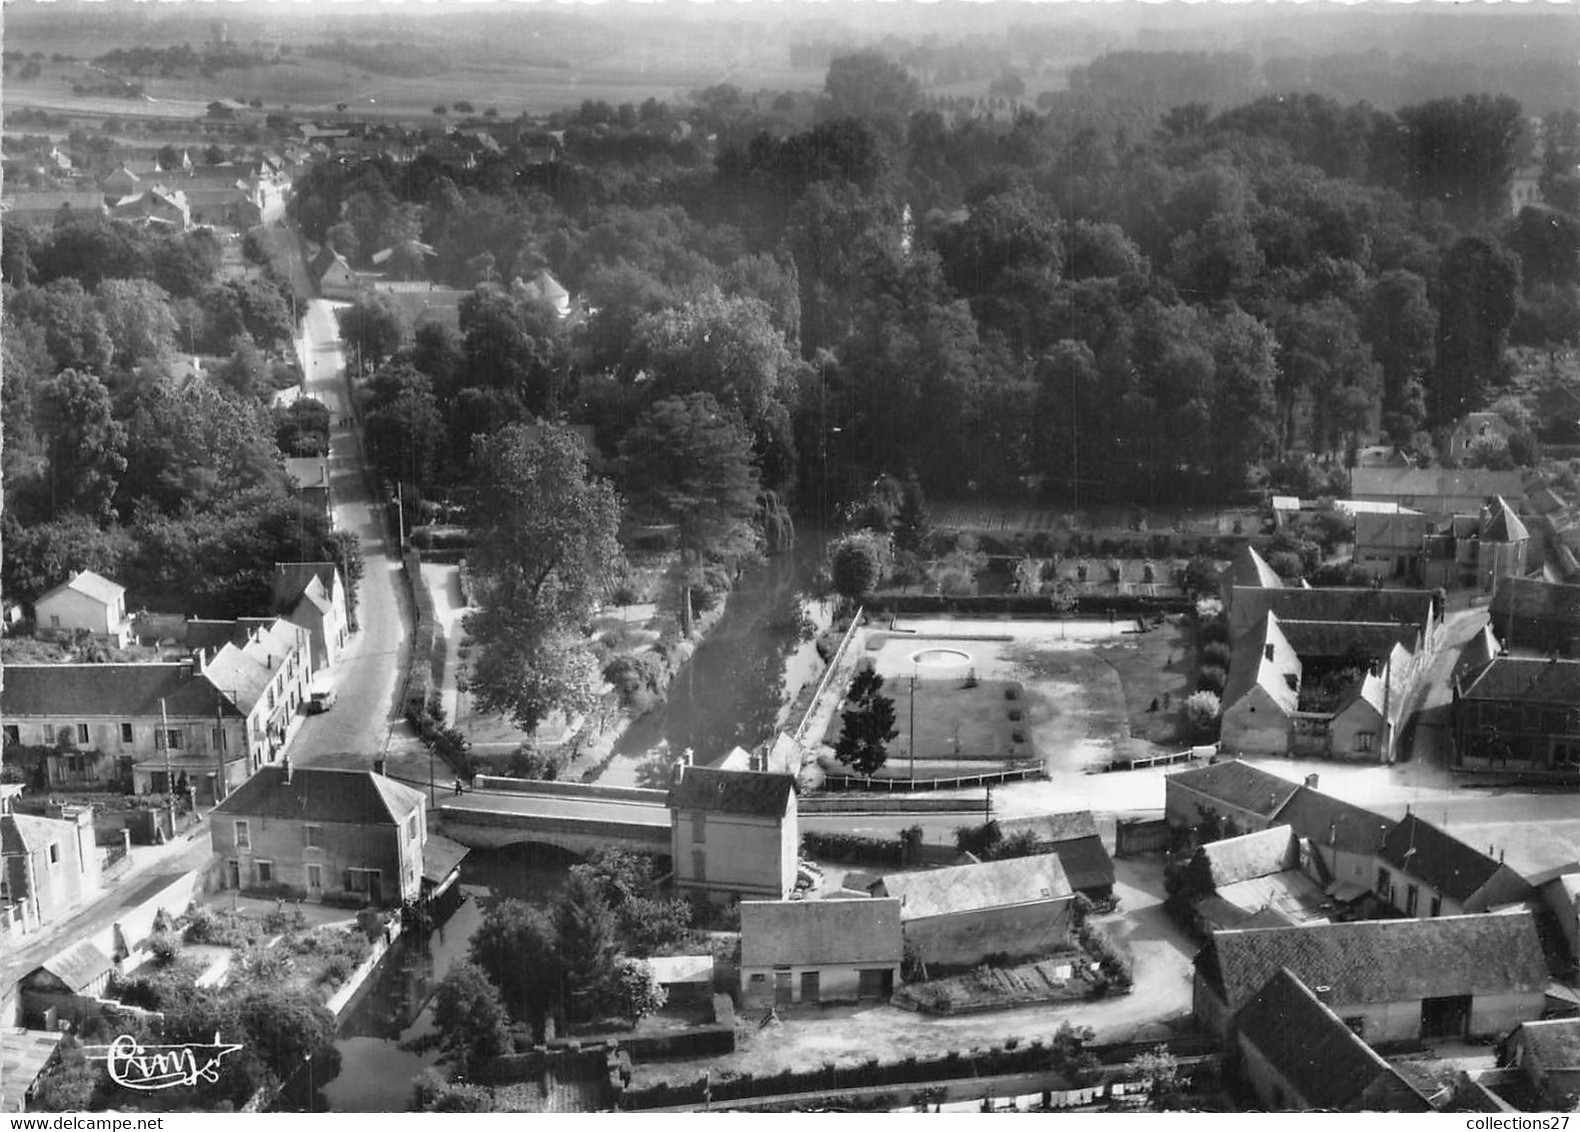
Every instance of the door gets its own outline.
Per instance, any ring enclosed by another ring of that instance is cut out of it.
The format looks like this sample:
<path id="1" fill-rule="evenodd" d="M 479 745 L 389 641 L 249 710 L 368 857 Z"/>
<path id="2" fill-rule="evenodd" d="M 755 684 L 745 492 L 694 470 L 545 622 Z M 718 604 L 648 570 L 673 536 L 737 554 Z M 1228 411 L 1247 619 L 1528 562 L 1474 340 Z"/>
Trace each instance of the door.
<path id="1" fill-rule="evenodd" d="M 858 971 L 858 993 L 860 998 L 889 998 L 893 992 L 893 970 L 889 968 L 867 969 Z"/>
<path id="2" fill-rule="evenodd" d="M 370 901 L 375 905 L 382 905 L 384 899 L 382 891 L 381 874 L 379 870 L 369 870 L 367 874 L 368 880 L 368 890 Z"/>
<path id="3" fill-rule="evenodd" d="M 774 975 L 774 1001 L 776 1006 L 788 1006 L 794 1003 L 792 984 L 792 973 L 788 970 L 775 970 Z"/>
<path id="4" fill-rule="evenodd" d="M 227 887 L 233 890 L 240 889 L 240 876 L 239 861 L 230 859 L 227 863 Z"/>
<path id="5" fill-rule="evenodd" d="M 1465 1036 L 1469 1030 L 1472 1002 L 1471 996 L 1465 995 L 1423 999 L 1421 1011 L 1421 1037 L 1426 1038 L 1452 1038 Z"/>
<path id="6" fill-rule="evenodd" d="M 806 1003 L 813 1003 L 820 1002 L 820 971 L 806 971 L 801 974 L 801 1002 Z"/>

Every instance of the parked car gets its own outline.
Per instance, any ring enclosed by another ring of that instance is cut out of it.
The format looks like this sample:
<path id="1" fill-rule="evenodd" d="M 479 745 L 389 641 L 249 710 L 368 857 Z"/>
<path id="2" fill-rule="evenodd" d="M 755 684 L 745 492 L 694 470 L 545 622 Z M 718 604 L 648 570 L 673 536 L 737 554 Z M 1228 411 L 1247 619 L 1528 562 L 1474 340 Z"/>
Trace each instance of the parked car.
<path id="1" fill-rule="evenodd" d="M 312 692 L 307 702 L 306 710 L 308 714 L 317 714 L 329 711 L 335 705 L 337 698 L 336 690 L 330 689 Z"/>

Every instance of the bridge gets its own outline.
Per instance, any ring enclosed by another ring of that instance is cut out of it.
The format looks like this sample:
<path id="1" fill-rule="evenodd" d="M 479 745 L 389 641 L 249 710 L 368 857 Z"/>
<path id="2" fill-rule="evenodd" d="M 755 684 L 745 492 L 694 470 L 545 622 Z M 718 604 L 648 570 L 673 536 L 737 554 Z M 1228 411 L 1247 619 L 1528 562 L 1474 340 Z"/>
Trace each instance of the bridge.
<path id="1" fill-rule="evenodd" d="M 665 791 L 574 783 L 519 780 L 478 775 L 473 789 L 461 795 L 441 796 L 438 807 L 443 835 L 471 848 L 496 848 L 528 842 L 552 845 L 583 856 L 603 846 L 668 854 L 671 822 Z"/>

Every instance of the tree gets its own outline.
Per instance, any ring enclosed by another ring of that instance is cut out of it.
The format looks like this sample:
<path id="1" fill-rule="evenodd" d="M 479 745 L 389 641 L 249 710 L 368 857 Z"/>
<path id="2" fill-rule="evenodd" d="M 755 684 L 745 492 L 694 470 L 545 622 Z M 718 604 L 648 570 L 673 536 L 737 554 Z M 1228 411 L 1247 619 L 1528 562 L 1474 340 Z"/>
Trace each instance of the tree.
<path id="1" fill-rule="evenodd" d="M 667 1003 L 667 992 L 659 982 L 649 963 L 642 960 L 623 957 L 617 961 L 612 992 L 613 1004 L 621 1015 L 634 1021 L 656 1012 Z"/>
<path id="2" fill-rule="evenodd" d="M 513 393 L 529 410 L 540 415 L 554 415 L 567 392 L 562 355 L 564 343 L 558 317 L 552 308 L 521 288 L 504 288 L 496 284 L 481 284 L 460 302 L 459 319 L 469 371 L 468 384 L 488 386 Z"/>
<path id="3" fill-rule="evenodd" d="M 863 776 L 872 776 L 885 764 L 887 757 L 887 744 L 897 737 L 894 701 L 881 693 L 884 680 L 874 669 L 864 668 L 856 675 L 846 700 L 850 705 L 842 714 L 842 730 L 835 747 L 836 758 Z"/>
<path id="4" fill-rule="evenodd" d="M 1177 1097 L 1181 1087 L 1178 1059 L 1168 1051 L 1167 1046 L 1162 1045 L 1137 1055 L 1126 1064 L 1127 1076 L 1146 1084 L 1149 1098 L 1155 1103 L 1166 1103 Z"/>
<path id="5" fill-rule="evenodd" d="M 831 59 L 825 81 L 826 117 L 835 119 L 848 117 L 862 120 L 881 130 L 895 143 L 902 141 L 906 120 L 921 106 L 921 90 L 917 80 L 899 64 L 876 50 L 863 50 Z"/>
<path id="6" fill-rule="evenodd" d="M 555 1006 L 561 964 L 555 925 L 551 916 L 544 910 L 515 899 L 507 899 L 493 905 L 486 911 L 470 942 L 469 957 L 497 986 L 510 1013 L 540 1029 L 543 1017 Z"/>
<path id="7" fill-rule="evenodd" d="M 322 1050 L 334 1040 L 336 1024 L 334 1016 L 314 995 L 304 989 L 288 986 L 266 985 L 247 990 L 238 1001 L 238 1012 L 249 1043 L 279 1079 L 287 1080 L 300 1068 L 305 1058 Z"/>
<path id="8" fill-rule="evenodd" d="M 601 1016 L 614 1002 L 618 969 L 619 946 L 615 918 L 594 879 L 586 874 L 571 873 L 555 906 L 554 919 L 562 965 L 561 982 L 565 1014 L 570 1021 L 587 1021 Z"/>
<path id="9" fill-rule="evenodd" d="M 1369 288 L 1363 310 L 1361 329 L 1382 372 L 1382 408 L 1384 429 L 1395 443 L 1406 443 L 1425 421 L 1420 381 L 1432 362 L 1438 315 L 1428 298 L 1426 280 L 1412 272 L 1399 269 L 1384 272 Z"/>
<path id="10" fill-rule="evenodd" d="M 499 990 L 476 963 L 463 961 L 453 966 L 439 984 L 434 996 L 434 1021 L 445 1053 L 467 1073 L 481 1061 L 507 1053 L 510 1048 L 505 1010 L 500 1000 Z"/>
<path id="11" fill-rule="evenodd" d="M 868 531 L 862 531 L 837 540 L 830 549 L 830 560 L 834 591 L 852 601 L 857 601 L 873 590 L 883 576 L 887 538 Z"/>
<path id="12" fill-rule="evenodd" d="M 126 368 L 140 361 L 161 361 L 173 351 L 177 323 L 171 311 L 169 295 L 155 283 L 142 279 L 107 279 L 100 282 L 96 292 L 98 305 L 114 348 L 114 362 Z"/>
<path id="13" fill-rule="evenodd" d="M 445 437 L 445 425 L 429 378 L 407 364 L 392 364 L 381 369 L 368 383 L 364 428 L 369 459 L 389 478 L 426 486 L 434 480 L 437 455 Z"/>
<path id="14" fill-rule="evenodd" d="M 1211 691 L 1200 690 L 1191 694 L 1184 702 L 1186 720 L 1191 729 L 1193 738 L 1210 740 L 1217 736 L 1221 706 L 1219 696 Z"/>
<path id="15" fill-rule="evenodd" d="M 1456 99 L 1445 98 L 1400 109 L 1397 116 L 1405 128 L 1409 192 L 1418 199 L 1441 201 L 1453 217 L 1466 224 L 1482 223 L 1502 213 L 1517 160 L 1517 151 L 1524 127 L 1520 103 L 1506 95 L 1473 94 Z"/>
<path id="16" fill-rule="evenodd" d="M 359 297 L 352 305 L 337 311 L 340 335 L 350 351 L 356 351 L 356 356 L 365 368 L 377 368 L 404 347 L 411 339 L 411 328 L 404 311 L 392 297 L 382 292 Z"/>
<path id="17" fill-rule="evenodd" d="M 95 375 L 66 369 L 40 387 L 35 425 L 47 451 L 47 478 L 51 518 L 73 511 L 92 517 L 106 516 L 127 462 L 124 452 L 127 441 L 126 429 L 114 418 L 109 390 Z"/>
<path id="18" fill-rule="evenodd" d="M 1520 277 L 1519 260 L 1504 247 L 1482 237 L 1466 237 L 1453 244 L 1442 264 L 1436 361 L 1427 389 L 1430 420 L 1436 427 L 1446 427 L 1482 402 L 1491 383 L 1502 378 L 1508 334 L 1516 314 Z"/>
<path id="19" fill-rule="evenodd" d="M 508 712 L 524 729 L 534 728 L 550 711 L 590 705 L 598 667 L 580 639 L 579 628 L 619 576 L 623 559 L 617 539 L 620 504 L 610 484 L 587 473 L 585 452 L 577 435 L 562 427 L 510 425 L 480 440 L 474 458 L 478 482 L 475 562 L 480 610 L 466 619 L 466 629 L 481 649 L 470 686 L 483 710 Z"/>

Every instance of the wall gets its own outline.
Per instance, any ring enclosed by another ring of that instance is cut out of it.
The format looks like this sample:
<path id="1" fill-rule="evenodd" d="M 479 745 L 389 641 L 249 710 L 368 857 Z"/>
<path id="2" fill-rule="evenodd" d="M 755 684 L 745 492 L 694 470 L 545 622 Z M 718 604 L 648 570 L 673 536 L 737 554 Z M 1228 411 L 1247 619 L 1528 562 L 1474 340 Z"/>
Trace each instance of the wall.
<path id="1" fill-rule="evenodd" d="M 671 845 L 675 887 L 681 895 L 691 892 L 704 892 L 712 899 L 737 895 L 779 900 L 793 890 L 799 838 L 798 826 L 793 808 L 787 820 L 710 812 L 705 815 L 703 843 L 694 841 L 693 811 L 673 811 Z M 697 878 L 694 854 L 703 853 L 703 878 Z"/>
<path id="2" fill-rule="evenodd" d="M 1331 720 L 1329 732 L 1329 755 L 1338 760 L 1360 762 L 1381 762 L 1386 760 L 1388 733 L 1380 712 L 1366 700 L 1357 698 Z M 1359 735 L 1370 733 L 1369 749 L 1361 750 Z"/>
<path id="3" fill-rule="evenodd" d="M 1474 1035 L 1500 1035 L 1512 1030 L 1521 1022 L 1537 1020 L 1542 1016 L 1545 1004 L 1545 989 L 1539 989 L 1533 992 L 1492 995 L 1476 995 L 1472 1003 L 1470 1033 Z"/>
<path id="4" fill-rule="evenodd" d="M 1571 959 L 1580 959 L 1580 892 L 1575 877 L 1568 878 L 1572 887 L 1566 887 L 1564 877 L 1558 877 L 1542 885 L 1540 892 L 1548 906 L 1552 909 L 1568 947 Z"/>
<path id="5" fill-rule="evenodd" d="M 217 813 L 211 819 L 211 842 L 217 855 L 225 861 L 238 860 L 242 889 L 260 886 L 256 864 L 260 861 L 272 862 L 273 884 L 304 890 L 310 896 L 349 896 L 344 871 L 353 868 L 378 869 L 385 903 L 417 896 L 417 885 L 412 882 L 411 853 L 402 853 L 404 834 L 393 825 L 361 825 L 346 823 L 318 823 L 320 848 L 306 846 L 305 822 Z M 235 827 L 238 820 L 247 821 L 251 850 L 237 849 Z M 322 889 L 308 888 L 307 864 L 321 865 Z M 228 865 L 222 874 L 229 885 Z"/>
<path id="6" fill-rule="evenodd" d="M 1242 832 L 1258 832 L 1271 827 L 1272 821 L 1252 812 L 1205 795 L 1168 777 L 1165 781 L 1166 797 L 1166 820 L 1173 827 L 1187 827 L 1199 824 L 1203 810 L 1211 809 L 1222 818 L 1231 818 Z"/>
<path id="7" fill-rule="evenodd" d="M 1242 1035 L 1236 1034 L 1235 1052 L 1238 1056 L 1240 1075 L 1256 1097 L 1260 1106 L 1270 1111 L 1304 1111 L 1310 1107 L 1303 1096 L 1298 1093 L 1257 1047 Z"/>
<path id="8" fill-rule="evenodd" d="M 35 610 L 38 627 L 42 635 L 59 634 L 69 635 L 79 629 L 86 629 L 99 636 L 113 635 L 117 629 L 116 610 L 82 593 L 68 589 L 39 602 Z M 59 626 L 53 625 L 53 618 L 58 618 Z"/>
<path id="9" fill-rule="evenodd" d="M 892 965 L 873 962 L 860 964 L 798 965 L 790 968 L 792 1000 L 795 1004 L 803 1004 L 801 976 L 805 972 L 819 972 L 818 1003 L 859 1002 L 860 970 L 891 970 L 893 986 L 900 985 L 900 965 L 897 959 Z M 743 1008 L 765 1010 L 775 1005 L 775 968 L 744 968 L 740 971 Z M 763 975 L 762 981 L 754 981 L 753 975 Z"/>
<path id="10" fill-rule="evenodd" d="M 1226 753 L 1239 753 L 1257 755 L 1285 755 L 1289 748 L 1289 720 L 1284 711 L 1260 685 L 1255 685 L 1225 710 L 1222 718 L 1220 748 Z"/>
<path id="11" fill-rule="evenodd" d="M 1046 952 L 1068 944 L 1070 929 L 1070 897 L 1057 900 L 952 915 L 907 919 L 902 915 L 902 928 L 905 941 L 925 962 L 941 964 L 975 964 L 987 955 L 999 953 L 1020 956 Z"/>

